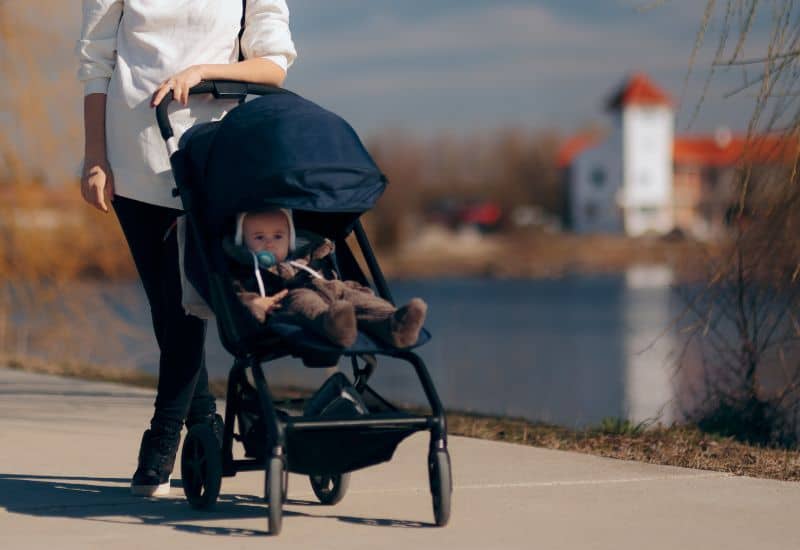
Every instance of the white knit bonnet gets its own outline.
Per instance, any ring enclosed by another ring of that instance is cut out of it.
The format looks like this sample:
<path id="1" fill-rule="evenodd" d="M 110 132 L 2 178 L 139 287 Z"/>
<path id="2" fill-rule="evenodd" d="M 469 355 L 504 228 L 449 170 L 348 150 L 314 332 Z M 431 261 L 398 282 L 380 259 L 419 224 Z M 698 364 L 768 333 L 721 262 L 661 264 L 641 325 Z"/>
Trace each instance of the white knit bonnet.
<path id="1" fill-rule="evenodd" d="M 290 252 L 294 251 L 296 244 L 296 236 L 291 209 L 281 208 L 273 211 L 279 211 L 284 214 L 287 220 L 289 228 L 289 250 Z M 243 223 L 248 212 L 240 212 L 236 218 L 236 230 L 234 240 L 235 244 L 240 246 L 244 244 L 243 237 Z M 251 213 L 260 213 L 263 211 L 255 211 Z"/>

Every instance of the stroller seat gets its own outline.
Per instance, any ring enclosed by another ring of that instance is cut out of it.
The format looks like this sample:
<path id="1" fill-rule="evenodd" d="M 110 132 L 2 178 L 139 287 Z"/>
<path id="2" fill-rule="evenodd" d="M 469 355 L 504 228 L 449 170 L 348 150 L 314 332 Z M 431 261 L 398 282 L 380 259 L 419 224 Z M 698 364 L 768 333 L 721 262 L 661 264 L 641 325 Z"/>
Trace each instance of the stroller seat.
<path id="1" fill-rule="evenodd" d="M 237 317 L 235 324 L 249 326 L 248 335 L 241 344 L 248 352 L 263 358 L 272 359 L 288 355 L 300 358 L 306 367 L 328 367 L 337 363 L 341 356 L 372 355 L 391 352 L 393 348 L 360 330 L 356 341 L 351 347 L 345 349 L 335 345 L 279 312 L 270 315 L 265 323 L 259 325 L 250 313 L 233 294 L 233 282 L 228 268 L 234 260 L 224 254 L 226 261 L 217 267 L 220 277 L 227 282 L 227 286 L 232 292 L 225 292 L 229 312 Z M 190 232 L 185 235 L 185 247 L 183 259 L 186 278 L 201 297 L 209 305 L 212 301 L 210 287 L 200 259 L 202 252 L 198 250 Z M 408 350 L 420 347 L 430 340 L 430 332 L 423 328 L 416 343 L 404 349 Z M 308 231 L 299 231 L 298 241 L 316 242 L 321 240 L 320 236 Z M 220 323 L 220 334 L 227 333 L 229 328 L 233 323 Z M 341 278 L 338 264 L 329 266 Z M 366 281 L 362 274 L 359 282 Z M 257 327 L 252 326 L 255 321 Z"/>

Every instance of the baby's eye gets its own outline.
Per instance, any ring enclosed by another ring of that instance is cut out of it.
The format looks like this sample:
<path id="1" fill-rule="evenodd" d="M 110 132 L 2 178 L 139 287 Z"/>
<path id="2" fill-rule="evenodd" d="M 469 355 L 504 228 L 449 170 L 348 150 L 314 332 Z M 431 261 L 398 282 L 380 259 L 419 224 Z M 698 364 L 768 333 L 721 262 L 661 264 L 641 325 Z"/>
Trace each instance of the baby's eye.
<path id="1" fill-rule="evenodd" d="M 283 238 L 283 235 L 279 234 L 275 235 L 274 238 L 275 240 L 279 240 Z"/>
<path id="2" fill-rule="evenodd" d="M 259 235 L 254 238 L 258 241 L 259 241 L 263 240 L 265 236 Z"/>

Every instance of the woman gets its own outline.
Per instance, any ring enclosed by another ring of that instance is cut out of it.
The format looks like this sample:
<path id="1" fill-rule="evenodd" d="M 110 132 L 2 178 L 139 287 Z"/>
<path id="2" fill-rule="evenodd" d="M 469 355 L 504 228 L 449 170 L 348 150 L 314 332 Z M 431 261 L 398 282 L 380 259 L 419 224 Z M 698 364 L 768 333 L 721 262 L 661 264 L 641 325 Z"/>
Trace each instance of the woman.
<path id="1" fill-rule="evenodd" d="M 82 34 L 77 46 L 80 58 L 79 79 L 84 82 L 85 158 L 80 190 L 85 201 L 106 213 L 113 206 L 132 254 L 150 305 L 153 326 L 160 351 L 159 376 L 154 415 L 142 438 L 137 465 L 131 484 L 132 493 L 145 496 L 166 495 L 183 424 L 210 423 L 220 435 L 222 419 L 217 415 L 204 362 L 205 321 L 185 314 L 182 308 L 175 232 L 168 231 L 183 205 L 171 193 L 174 186 L 166 150 L 155 121 L 154 109 L 171 90 L 179 104 L 170 117 L 177 137 L 195 123 L 218 119 L 235 104 L 199 96 L 188 97 L 188 90 L 202 80 L 222 79 L 281 85 L 296 55 L 288 24 L 289 15 L 285 0 L 225 0 L 83 0 Z M 238 62 L 240 47 L 244 60 Z"/>

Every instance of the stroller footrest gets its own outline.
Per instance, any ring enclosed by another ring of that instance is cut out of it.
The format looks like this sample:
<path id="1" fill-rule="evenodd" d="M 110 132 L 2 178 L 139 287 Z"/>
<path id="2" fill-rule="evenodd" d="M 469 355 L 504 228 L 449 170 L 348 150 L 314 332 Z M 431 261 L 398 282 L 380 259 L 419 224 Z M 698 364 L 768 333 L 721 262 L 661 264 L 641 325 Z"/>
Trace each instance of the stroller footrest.
<path id="1" fill-rule="evenodd" d="M 433 421 L 429 417 L 419 416 L 401 416 L 374 418 L 333 419 L 327 417 L 302 417 L 302 420 L 288 420 L 286 427 L 288 431 L 297 431 L 340 428 L 383 427 L 429 427 Z"/>

